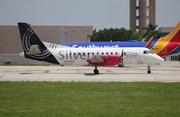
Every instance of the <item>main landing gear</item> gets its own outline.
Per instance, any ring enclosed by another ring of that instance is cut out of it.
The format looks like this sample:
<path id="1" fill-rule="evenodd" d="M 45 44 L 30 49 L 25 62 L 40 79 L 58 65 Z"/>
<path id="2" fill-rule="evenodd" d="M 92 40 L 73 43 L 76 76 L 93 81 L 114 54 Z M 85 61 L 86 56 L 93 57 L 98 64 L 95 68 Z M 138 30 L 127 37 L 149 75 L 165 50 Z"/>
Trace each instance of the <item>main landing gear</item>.
<path id="1" fill-rule="evenodd" d="M 147 67 L 148 68 L 147 73 L 150 74 L 151 74 L 151 71 L 149 63 Z"/>
<path id="2" fill-rule="evenodd" d="M 119 67 L 124 67 L 124 64 L 118 64 Z"/>
<path id="3" fill-rule="evenodd" d="M 99 74 L 99 70 L 97 69 L 97 65 L 95 65 L 94 74 Z"/>

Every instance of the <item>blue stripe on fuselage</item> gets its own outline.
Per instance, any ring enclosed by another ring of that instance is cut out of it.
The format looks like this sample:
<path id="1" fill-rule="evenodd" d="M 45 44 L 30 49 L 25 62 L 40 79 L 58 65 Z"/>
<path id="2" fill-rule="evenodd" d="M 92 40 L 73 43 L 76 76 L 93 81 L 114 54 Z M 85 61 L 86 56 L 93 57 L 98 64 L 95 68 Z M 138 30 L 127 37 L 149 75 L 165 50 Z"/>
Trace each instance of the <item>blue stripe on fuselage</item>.
<path id="1" fill-rule="evenodd" d="M 144 47 L 147 43 L 147 42 L 131 41 L 127 42 L 72 42 L 61 44 L 61 45 L 77 48 L 102 48 L 106 47 L 104 48 L 110 48 L 111 46 L 111 48 L 126 47 Z M 149 48 L 152 48 L 153 46 L 157 41 L 158 40 L 153 40 Z"/>

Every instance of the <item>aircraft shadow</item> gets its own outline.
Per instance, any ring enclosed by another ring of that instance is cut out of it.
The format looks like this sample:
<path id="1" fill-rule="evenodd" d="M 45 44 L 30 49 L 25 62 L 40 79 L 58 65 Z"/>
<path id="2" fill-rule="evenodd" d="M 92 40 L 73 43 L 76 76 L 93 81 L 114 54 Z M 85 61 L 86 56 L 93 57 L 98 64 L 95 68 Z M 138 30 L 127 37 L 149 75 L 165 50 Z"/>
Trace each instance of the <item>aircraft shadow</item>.
<path id="1" fill-rule="evenodd" d="M 106 74 L 106 73 L 101 73 L 97 74 L 91 73 L 31 73 L 33 72 L 29 73 L 31 72 L 27 73 L 29 72 L 26 72 L 22 73 L 19 74 L 84 74 L 86 76 L 93 76 L 97 75 Z M 107 74 L 108 74 L 109 73 L 107 73 Z"/>
<path id="2" fill-rule="evenodd" d="M 24 74 L 24 75 L 29 74 L 44 74 L 42 75 L 48 74 L 46 75 L 51 74 L 67 74 L 68 75 L 73 74 L 77 74 L 81 75 L 82 74 L 83 75 L 84 74 L 84 76 L 91 76 L 104 75 L 102 74 L 109 75 L 116 75 L 129 74 L 144 74 L 151 75 L 144 72 L 140 73 L 127 73 L 129 72 L 125 73 L 101 73 L 97 74 L 91 73 L 32 73 L 24 72 L 26 73 L 19 73 L 23 75 Z M 153 74 L 158 74 L 156 73 L 150 73 Z"/>
<path id="3" fill-rule="evenodd" d="M 95 76 L 100 75 L 105 73 L 93 74 L 95 73 L 84 73 L 85 76 Z"/>

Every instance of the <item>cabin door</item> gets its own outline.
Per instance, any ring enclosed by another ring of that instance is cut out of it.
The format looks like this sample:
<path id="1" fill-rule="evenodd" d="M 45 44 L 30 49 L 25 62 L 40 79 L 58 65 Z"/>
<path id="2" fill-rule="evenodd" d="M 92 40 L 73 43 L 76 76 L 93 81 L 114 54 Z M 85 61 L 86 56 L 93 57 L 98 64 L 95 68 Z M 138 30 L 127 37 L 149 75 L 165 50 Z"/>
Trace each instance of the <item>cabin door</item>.
<path id="1" fill-rule="evenodd" d="M 132 56 L 127 56 L 127 62 L 132 62 Z"/>

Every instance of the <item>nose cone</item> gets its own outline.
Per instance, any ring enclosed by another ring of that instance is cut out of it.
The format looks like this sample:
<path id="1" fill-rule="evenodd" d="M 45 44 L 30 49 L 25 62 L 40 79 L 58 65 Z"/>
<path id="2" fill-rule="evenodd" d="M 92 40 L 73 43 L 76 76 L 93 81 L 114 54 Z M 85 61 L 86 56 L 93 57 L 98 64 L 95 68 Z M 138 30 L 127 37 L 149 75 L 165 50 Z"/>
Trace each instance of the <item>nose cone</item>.
<path id="1" fill-rule="evenodd" d="M 161 56 L 160 58 L 160 61 L 163 62 L 164 62 L 164 60 Z"/>
<path id="2" fill-rule="evenodd" d="M 19 53 L 19 57 L 20 56 L 24 57 L 24 52 Z"/>
<path id="3" fill-rule="evenodd" d="M 161 57 L 157 55 L 153 58 L 155 58 L 157 63 L 165 62 L 163 61 L 165 60 Z"/>

